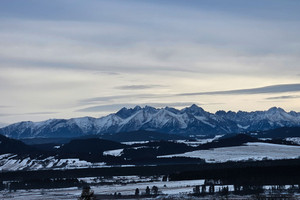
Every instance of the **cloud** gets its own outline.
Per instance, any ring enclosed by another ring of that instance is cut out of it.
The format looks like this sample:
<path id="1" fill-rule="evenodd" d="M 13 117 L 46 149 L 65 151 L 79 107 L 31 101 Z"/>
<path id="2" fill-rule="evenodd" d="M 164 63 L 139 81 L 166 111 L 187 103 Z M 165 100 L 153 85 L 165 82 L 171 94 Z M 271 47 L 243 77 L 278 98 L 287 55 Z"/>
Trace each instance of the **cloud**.
<path id="1" fill-rule="evenodd" d="M 90 104 L 95 103 L 105 102 L 114 101 L 118 101 L 127 99 L 141 99 L 156 98 L 169 97 L 173 95 L 155 94 L 131 94 L 129 95 L 116 95 L 108 96 L 98 97 L 83 99 L 79 101 L 79 104 L 82 105 Z"/>
<path id="2" fill-rule="evenodd" d="M 162 85 L 127 85 L 125 86 L 121 86 L 115 87 L 116 89 L 127 90 L 139 90 L 150 89 L 160 87 L 166 87 Z"/>
<path id="3" fill-rule="evenodd" d="M 119 1 L 92 1 L 88 3 L 63 1 L 53 1 L 44 5 L 30 2 L 26 5 L 17 7 L 12 3 L 7 2 L 1 9 L 6 17 L 0 18 L 2 27 L 0 34 L 0 43 L 3 47 L 0 51 L 0 60 L 12 64 L 23 66 L 29 65 L 39 67 L 45 66 L 51 68 L 82 69 L 105 71 L 113 73 L 121 72 L 140 73 L 156 73 L 160 71 L 211 73 L 237 73 L 252 72 L 257 75 L 257 70 L 266 70 L 273 74 L 281 70 L 272 70 L 285 68 L 285 73 L 289 73 L 295 69 L 295 63 L 299 63 L 299 49 L 294 44 L 299 42 L 299 28 L 295 25 L 296 21 L 290 21 L 289 24 L 270 20 L 254 20 L 243 14 L 257 10 L 256 2 L 248 5 L 239 4 L 238 9 L 231 10 L 233 5 L 238 5 L 237 1 L 229 5 L 213 6 L 206 3 L 192 3 L 198 10 L 191 7 L 182 5 L 179 1 L 175 3 L 151 3 L 135 1 L 131 3 Z M 268 10 L 269 4 L 260 3 L 260 9 Z M 21 18 L 11 18 L 11 13 Z M 40 12 L 31 12 L 29 9 L 40 10 Z M 279 7 L 288 6 L 284 2 Z M 243 12 L 235 13 L 243 7 Z M 277 13 L 275 8 L 271 18 Z M 65 9 L 59 9 L 51 10 L 53 7 Z M 65 7 L 69 11 L 66 16 Z M 220 10 L 223 12 L 217 12 L 213 10 Z M 258 16 L 256 13 L 250 17 Z M 289 8 L 296 9 L 290 5 Z M 208 6 L 208 11 L 204 8 Z M 241 17 L 236 16 L 238 13 Z M 177 13 L 181 13 L 180 17 Z"/>
<path id="4" fill-rule="evenodd" d="M 134 107 L 138 105 L 143 107 L 147 105 L 147 106 L 160 107 L 164 107 L 168 106 L 175 107 L 183 107 L 192 105 L 195 102 L 176 102 L 174 103 L 152 103 L 134 104 L 111 104 L 105 105 L 93 106 L 77 110 L 75 111 L 78 112 L 100 112 L 111 111 L 115 111 L 120 109 L 124 107 L 130 108 Z"/>
<path id="5" fill-rule="evenodd" d="M 57 114 L 60 112 L 31 112 L 29 113 L 24 113 L 24 115 L 48 115 L 53 114 Z"/>
<path id="6" fill-rule="evenodd" d="M 0 108 L 12 108 L 13 106 L 0 105 Z"/>
<path id="7" fill-rule="evenodd" d="M 57 114 L 60 112 L 32 112 L 28 113 L 0 113 L 0 116 L 15 116 L 30 115 L 48 115 Z"/>
<path id="8" fill-rule="evenodd" d="M 150 103 L 134 104 L 130 103 L 126 104 L 112 104 L 93 106 L 77 110 L 75 111 L 78 112 L 105 112 L 109 111 L 110 112 L 114 112 L 124 107 L 131 108 L 132 108 L 138 105 L 142 107 L 148 106 L 157 107 L 155 108 L 170 107 L 185 107 L 193 105 L 191 104 L 204 105 L 219 105 L 224 103 L 205 103 L 201 104 L 193 102 L 175 102 L 171 103 Z"/>
<path id="9" fill-rule="evenodd" d="M 17 4 L 10 0 L 2 0 L 0 8 L 0 79 L 1 105 L 13 105 L 12 109 L 0 108 L 7 113 L 22 113 L 59 109 L 62 117 L 73 117 L 79 115 L 73 110 L 90 106 L 144 103 L 149 102 L 213 102 L 215 96 L 201 96 L 197 100 L 194 95 L 205 95 L 224 94 L 220 100 L 229 104 L 227 109 L 257 107 L 261 103 L 253 103 L 266 97 L 257 95 L 256 99 L 251 99 L 251 106 L 245 103 L 242 95 L 236 98 L 234 102 L 228 100 L 226 94 L 278 93 L 284 91 L 295 91 L 299 89 L 272 87 L 222 91 L 224 87 L 232 89 L 236 88 L 235 82 L 239 82 L 239 88 L 248 88 L 251 83 L 262 86 L 275 80 L 279 83 L 298 83 L 298 77 L 294 74 L 299 74 L 300 52 L 299 1 L 276 1 L 271 5 L 268 0 L 254 0 L 246 3 L 235 0 L 224 1 L 220 0 L 202 1 L 192 0 L 188 2 L 176 0 L 159 1 L 135 0 L 88 1 L 72 0 L 56 0 L 41 2 L 34 0 L 22 1 Z M 57 116 L 56 115 L 11 116 L 11 120 L 22 119 L 35 119 Z M 291 108 L 300 109 L 300 104 L 294 103 Z M 215 111 L 218 106 L 208 106 Z M 265 100 L 265 105 L 270 102 Z M 139 94 L 144 92 L 149 94 Z"/>
<path id="10" fill-rule="evenodd" d="M 9 116 L 13 116 L 15 114 L 5 113 L 0 113 L 1 118 L 3 116 L 4 117 Z"/>
<path id="11" fill-rule="evenodd" d="M 281 96 L 271 97 L 266 98 L 266 100 L 274 100 L 287 99 L 291 99 L 300 98 L 300 95 L 289 95 L 285 96 Z"/>
<path id="12" fill-rule="evenodd" d="M 300 84 L 282 84 L 280 85 L 274 85 L 262 87 L 246 89 L 231 90 L 221 91 L 204 92 L 192 93 L 186 93 L 178 94 L 178 96 L 188 96 L 207 95 L 233 95 L 252 94 L 257 94 L 276 93 L 295 92 L 299 92 L 300 90 Z"/>

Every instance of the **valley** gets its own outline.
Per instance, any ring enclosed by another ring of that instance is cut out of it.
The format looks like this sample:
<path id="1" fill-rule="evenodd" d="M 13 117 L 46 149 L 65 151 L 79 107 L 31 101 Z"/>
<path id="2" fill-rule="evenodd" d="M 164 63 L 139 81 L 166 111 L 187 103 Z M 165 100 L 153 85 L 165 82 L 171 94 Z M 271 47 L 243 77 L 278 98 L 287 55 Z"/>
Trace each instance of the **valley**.
<path id="1" fill-rule="evenodd" d="M 3 199 L 20 199 L 24 198 L 39 199 L 42 195 L 43 199 L 74 199 L 81 195 L 82 188 L 88 185 L 94 192 L 96 197 L 102 199 L 134 199 L 136 187 L 141 191 L 140 198 L 148 198 L 144 191 L 147 186 L 150 187 L 157 186 L 160 192 L 151 197 L 157 197 L 169 199 L 176 199 L 194 198 L 201 199 L 195 191 L 197 185 L 201 186 L 209 180 L 213 180 L 215 191 L 222 191 L 228 187 L 228 195 L 233 199 L 241 198 L 234 188 L 235 184 L 248 185 L 262 185 L 264 189 L 262 195 L 270 194 L 270 188 L 284 185 L 286 189 L 296 187 L 300 178 L 297 170 L 300 165 L 300 147 L 297 142 L 300 138 L 295 128 L 285 129 L 289 134 L 279 138 L 277 132 L 282 132 L 281 128 L 274 130 L 256 133 L 207 136 L 191 136 L 186 138 L 175 135 L 167 135 L 167 140 L 162 140 L 162 133 L 143 131 L 124 133 L 114 138 L 110 136 L 114 141 L 92 137 L 65 140 L 61 138 L 51 139 L 51 143 L 44 143 L 46 140 L 36 139 L 25 139 L 25 143 L 3 137 L 0 145 L 8 146 L 11 144 L 20 143 L 24 150 L 16 149 L 12 153 L 11 149 L 1 148 L 3 152 L 0 157 L 0 162 L 2 189 L 0 193 Z M 207 193 L 203 198 L 213 198 L 223 193 Z M 254 192 L 247 192 L 241 196 L 252 200 Z M 281 175 L 274 179 L 270 177 L 280 171 Z M 130 141 L 135 134 L 141 134 L 136 140 Z M 240 174 L 235 179 L 228 178 L 235 175 Z M 269 138 L 259 138 L 263 135 Z M 252 173 L 252 179 L 247 178 Z M 296 188 L 293 195 L 297 195 Z M 264 174 L 262 180 L 260 174 Z M 208 191 L 210 186 L 206 185 Z"/>

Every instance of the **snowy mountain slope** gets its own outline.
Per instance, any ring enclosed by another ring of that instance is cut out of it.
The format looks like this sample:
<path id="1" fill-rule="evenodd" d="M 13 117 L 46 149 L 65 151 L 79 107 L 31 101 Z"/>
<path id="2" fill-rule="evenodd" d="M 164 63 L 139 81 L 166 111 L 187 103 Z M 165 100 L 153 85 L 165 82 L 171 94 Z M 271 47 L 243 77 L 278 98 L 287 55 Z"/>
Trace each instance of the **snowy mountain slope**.
<path id="1" fill-rule="evenodd" d="M 129 109 L 123 108 L 115 114 L 111 114 L 100 118 L 85 117 L 81 118 L 75 118 L 67 120 L 63 119 L 52 119 L 41 122 L 20 122 L 0 129 L 0 134 L 10 137 L 19 139 L 26 138 L 68 138 L 90 135 L 99 135 L 140 130 L 146 130 L 155 131 L 163 133 L 180 134 L 187 135 L 191 134 L 195 135 L 199 134 L 203 135 L 216 134 L 233 133 L 249 131 L 267 130 L 282 127 L 300 126 L 300 113 L 292 111 L 287 112 L 280 108 L 274 107 L 266 111 L 245 112 L 219 111 L 214 114 L 207 112 L 196 105 L 191 106 L 180 110 L 168 107 L 159 109 L 148 106 L 142 108 L 138 106 Z"/>

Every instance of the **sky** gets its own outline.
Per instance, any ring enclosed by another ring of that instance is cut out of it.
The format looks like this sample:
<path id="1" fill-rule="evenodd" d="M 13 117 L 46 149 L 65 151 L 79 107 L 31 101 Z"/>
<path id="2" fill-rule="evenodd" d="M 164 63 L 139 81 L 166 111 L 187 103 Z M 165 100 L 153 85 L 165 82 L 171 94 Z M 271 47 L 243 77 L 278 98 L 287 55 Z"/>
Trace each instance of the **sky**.
<path id="1" fill-rule="evenodd" d="M 49 1 L 31 0 L 0 0 L 0 123 L 12 123 L 20 121 L 40 121 L 52 118 L 68 118 L 88 116 L 99 117 L 118 111 L 121 107 L 129 107 L 150 105 L 159 108 L 167 106 L 182 108 L 195 103 L 211 113 L 220 110 L 245 111 L 266 110 L 274 106 L 281 107 L 287 111 L 300 111 L 300 1 L 294 0 L 188 0 L 66 0 L 53 0 Z"/>

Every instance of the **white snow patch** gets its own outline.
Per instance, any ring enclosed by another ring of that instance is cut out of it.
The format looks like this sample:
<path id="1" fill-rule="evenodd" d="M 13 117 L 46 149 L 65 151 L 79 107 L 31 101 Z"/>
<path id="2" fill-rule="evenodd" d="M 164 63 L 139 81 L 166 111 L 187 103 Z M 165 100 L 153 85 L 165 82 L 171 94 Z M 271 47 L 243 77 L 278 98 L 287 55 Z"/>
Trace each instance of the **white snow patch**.
<path id="1" fill-rule="evenodd" d="M 290 141 L 294 143 L 295 144 L 296 144 L 300 145 L 300 137 L 290 137 L 285 139 L 286 141 Z"/>
<path id="2" fill-rule="evenodd" d="M 118 149 L 114 150 L 104 151 L 103 154 L 104 155 L 119 156 L 123 155 L 122 154 L 124 149 Z"/>
<path id="3" fill-rule="evenodd" d="M 224 135 L 217 135 L 213 138 L 205 139 L 196 139 L 196 141 L 180 140 L 176 140 L 176 142 L 180 143 L 184 143 L 190 146 L 196 147 L 197 146 L 201 144 L 203 144 L 211 142 L 218 139 Z"/>
<path id="4" fill-rule="evenodd" d="M 274 144 L 262 143 L 257 142 L 255 143 L 248 143 L 244 146 L 217 148 L 209 150 L 201 150 L 189 152 L 181 154 L 167 155 L 158 157 L 189 157 L 200 158 L 204 159 L 208 162 L 218 162 L 235 161 L 239 161 L 252 159 L 255 160 L 270 159 L 275 160 L 275 159 L 298 158 L 300 155 L 300 146 L 294 146 Z"/>
<path id="5" fill-rule="evenodd" d="M 142 144 L 150 142 L 148 141 L 132 141 L 128 142 L 121 142 L 121 144 L 131 145 L 136 144 Z"/>
<path id="6" fill-rule="evenodd" d="M 203 123 L 212 127 L 213 128 L 217 127 L 216 126 L 208 122 L 206 117 L 202 116 L 194 116 L 195 118 L 199 120 Z"/>
<path id="7" fill-rule="evenodd" d="M 56 159 L 53 157 L 49 157 L 43 160 L 26 158 L 22 159 L 17 159 L 17 155 L 9 154 L 2 154 L 4 155 L 0 155 L 0 171 L 11 171 L 24 170 L 25 168 L 28 170 L 35 170 L 56 169 L 70 169 L 96 167 L 104 167 L 106 166 L 104 162 L 97 163 L 93 163 L 82 160 L 76 159 Z"/>
<path id="8" fill-rule="evenodd" d="M 238 127 L 242 129 L 248 129 L 250 126 L 251 125 L 243 126 L 239 124 L 237 124 Z"/>

